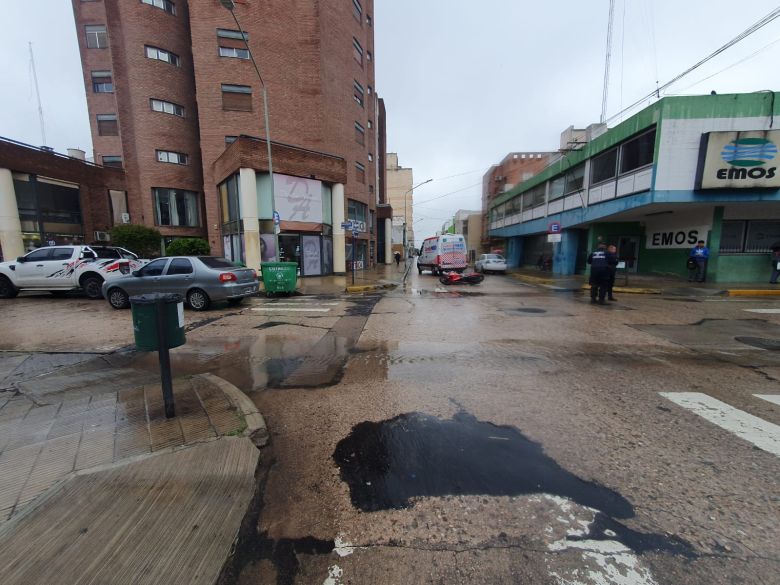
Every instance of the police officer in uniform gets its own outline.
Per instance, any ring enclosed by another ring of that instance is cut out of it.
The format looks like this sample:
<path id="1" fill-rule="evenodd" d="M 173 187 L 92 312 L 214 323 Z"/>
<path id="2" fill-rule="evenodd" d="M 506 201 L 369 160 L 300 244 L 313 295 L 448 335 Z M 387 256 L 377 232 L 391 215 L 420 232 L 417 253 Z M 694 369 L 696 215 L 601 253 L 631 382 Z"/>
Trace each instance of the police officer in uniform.
<path id="1" fill-rule="evenodd" d="M 608 290 L 610 275 L 606 244 L 600 243 L 595 251 L 591 252 L 587 259 L 587 263 L 591 266 L 590 278 L 589 283 L 591 287 L 591 303 L 606 304 L 605 298 Z"/>

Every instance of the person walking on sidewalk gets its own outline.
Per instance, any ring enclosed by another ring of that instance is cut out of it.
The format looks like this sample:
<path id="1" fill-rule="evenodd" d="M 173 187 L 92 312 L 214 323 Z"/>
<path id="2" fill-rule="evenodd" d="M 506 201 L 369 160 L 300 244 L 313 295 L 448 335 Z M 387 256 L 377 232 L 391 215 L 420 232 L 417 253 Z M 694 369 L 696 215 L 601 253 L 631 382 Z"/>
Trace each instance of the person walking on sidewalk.
<path id="1" fill-rule="evenodd" d="M 695 267 L 689 272 L 689 282 L 695 280 L 701 283 L 705 281 L 705 277 L 709 254 L 709 249 L 705 246 L 705 242 L 703 240 L 699 240 L 694 248 L 692 248 L 689 254 L 689 259 L 693 260 L 692 267 L 695 263 Z"/>
<path id="2" fill-rule="evenodd" d="M 613 295 L 613 289 L 615 282 L 618 262 L 617 249 L 615 245 L 609 245 L 607 248 L 607 256 L 608 274 L 609 274 L 607 286 L 607 299 L 614 302 L 617 300 Z"/>
<path id="3" fill-rule="evenodd" d="M 770 284 L 778 284 L 778 279 L 780 276 L 780 248 L 776 247 L 772 249 L 772 252 L 770 258 L 772 265 L 772 273 L 770 279 Z"/>
<path id="4" fill-rule="evenodd" d="M 400 267 L 401 253 L 397 251 L 394 253 L 394 257 L 397 267 Z"/>
<path id="5" fill-rule="evenodd" d="M 605 304 L 605 299 L 609 282 L 609 266 L 607 260 L 607 249 L 605 243 L 600 243 L 595 251 L 591 252 L 587 259 L 587 263 L 591 265 L 590 277 L 589 281 L 590 287 L 591 303 Z"/>

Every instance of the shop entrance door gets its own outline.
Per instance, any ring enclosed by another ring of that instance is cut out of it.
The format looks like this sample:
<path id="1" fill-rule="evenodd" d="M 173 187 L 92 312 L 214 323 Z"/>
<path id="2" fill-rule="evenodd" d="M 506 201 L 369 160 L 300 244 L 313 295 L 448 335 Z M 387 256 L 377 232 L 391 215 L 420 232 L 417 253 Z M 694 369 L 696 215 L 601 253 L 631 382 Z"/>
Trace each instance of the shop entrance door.
<path id="1" fill-rule="evenodd" d="M 632 273 L 637 273 L 639 245 L 639 236 L 622 236 L 618 238 L 617 247 L 618 259 L 626 263 L 626 271 Z"/>

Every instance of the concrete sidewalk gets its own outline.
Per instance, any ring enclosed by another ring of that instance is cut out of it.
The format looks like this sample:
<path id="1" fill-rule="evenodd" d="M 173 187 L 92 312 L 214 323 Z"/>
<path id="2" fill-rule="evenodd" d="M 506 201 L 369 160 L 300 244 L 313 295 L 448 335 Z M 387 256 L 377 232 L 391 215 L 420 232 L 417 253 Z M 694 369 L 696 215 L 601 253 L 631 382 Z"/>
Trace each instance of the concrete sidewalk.
<path id="1" fill-rule="evenodd" d="M 61 391 L 49 387 L 43 394 L 0 392 L 0 583 L 38 584 L 63 583 L 213 583 L 227 558 L 255 491 L 254 475 L 260 453 L 248 436 L 252 433 L 265 435 L 264 422 L 252 403 L 237 388 L 215 376 L 204 374 L 173 380 L 177 417 L 166 420 L 159 383 L 99 393 L 76 389 L 73 378 Z M 32 390 L 34 380 L 24 383 Z"/>
<path id="2" fill-rule="evenodd" d="M 345 292 L 365 292 L 398 286 L 402 285 L 407 268 L 402 262 L 398 268 L 394 263 L 390 265 L 379 265 L 363 270 L 356 271 L 354 277 L 354 285 L 351 271 L 345 275 L 336 275 L 316 277 L 298 277 L 297 293 L 307 295 L 316 295 L 320 294 L 331 295 L 341 294 Z M 410 259 L 409 267 L 412 267 L 413 259 Z"/>

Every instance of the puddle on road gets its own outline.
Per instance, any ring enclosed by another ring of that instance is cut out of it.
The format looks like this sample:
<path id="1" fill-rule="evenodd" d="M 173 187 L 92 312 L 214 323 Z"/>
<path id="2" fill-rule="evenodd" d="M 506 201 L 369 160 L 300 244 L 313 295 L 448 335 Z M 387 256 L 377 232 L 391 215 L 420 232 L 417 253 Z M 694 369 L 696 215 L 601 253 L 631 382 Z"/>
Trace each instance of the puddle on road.
<path id="1" fill-rule="evenodd" d="M 615 520 L 634 517 L 634 507 L 620 493 L 594 482 L 585 481 L 563 468 L 544 452 L 541 445 L 527 438 L 516 428 L 479 420 L 462 410 L 449 421 L 419 413 L 403 414 L 389 420 L 359 423 L 337 445 L 332 457 L 340 469 L 341 478 L 348 484 L 353 506 L 365 512 L 412 507 L 414 498 L 459 495 L 513 496 L 539 494 L 559 496 L 596 511 L 596 518 L 586 535 L 571 540 L 618 540 L 638 554 L 650 551 L 662 551 L 693 556 L 692 546 L 676 537 L 633 531 Z"/>
<path id="2" fill-rule="evenodd" d="M 479 495 L 511 496 L 544 493 L 566 497 L 582 505 L 605 511 L 612 517 L 625 518 L 633 516 L 633 508 L 627 500 L 612 490 L 580 479 L 562 468 L 542 451 L 541 445 L 528 439 L 516 429 L 478 420 L 470 414 L 461 411 L 450 421 L 418 413 L 405 414 L 380 422 L 364 422 L 355 426 L 349 436 L 339 442 L 332 456 L 341 470 L 341 477 L 349 486 L 353 505 L 364 511 L 409 507 L 411 498 L 422 496 Z"/>
<path id="3" fill-rule="evenodd" d="M 762 349 L 773 351 L 780 351 L 780 339 L 773 339 L 745 336 L 738 336 L 734 339 L 741 343 Z"/>

